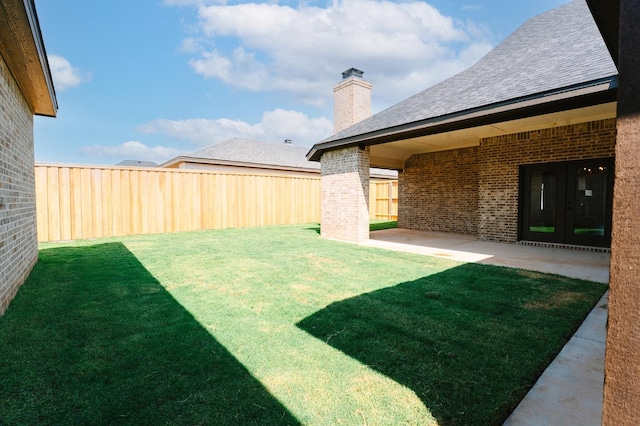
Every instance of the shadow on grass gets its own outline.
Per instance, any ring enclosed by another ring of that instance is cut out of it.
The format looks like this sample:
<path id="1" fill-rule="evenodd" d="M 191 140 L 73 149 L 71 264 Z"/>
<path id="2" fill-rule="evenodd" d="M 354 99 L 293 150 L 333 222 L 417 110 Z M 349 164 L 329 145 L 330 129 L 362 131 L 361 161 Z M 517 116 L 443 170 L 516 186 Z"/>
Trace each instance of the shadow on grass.
<path id="1" fill-rule="evenodd" d="M 0 322 L 0 423 L 29 424 L 298 424 L 297 420 L 205 329 L 174 299 L 122 244 L 112 243 L 86 247 L 56 248 L 41 251 L 39 262 Z"/>
<path id="2" fill-rule="evenodd" d="M 314 231 L 319 235 L 321 234 L 320 225 L 321 224 L 317 224 L 317 225 L 309 227 L 310 228 L 305 228 L 305 230 Z"/>
<path id="3" fill-rule="evenodd" d="M 437 274 L 335 303 L 297 323 L 299 327 L 337 349 L 413 390 L 440 424 L 490 425 L 502 423 L 569 338 L 606 289 L 599 284 L 484 265 L 466 264 Z"/>

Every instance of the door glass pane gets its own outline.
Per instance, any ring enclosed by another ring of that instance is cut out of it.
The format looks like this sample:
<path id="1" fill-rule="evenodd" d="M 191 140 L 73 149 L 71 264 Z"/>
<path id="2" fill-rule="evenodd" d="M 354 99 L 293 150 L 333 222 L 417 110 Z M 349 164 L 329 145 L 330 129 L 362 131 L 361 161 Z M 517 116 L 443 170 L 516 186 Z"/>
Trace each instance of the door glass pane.
<path id="1" fill-rule="evenodd" d="M 579 167 L 577 172 L 575 194 L 574 223 L 573 233 L 576 235 L 584 235 L 603 236 L 605 231 L 607 190 L 607 180 L 608 168 L 603 164 L 596 164 L 588 166 Z"/>
<path id="2" fill-rule="evenodd" d="M 557 176 L 554 169 L 539 169 L 531 172 L 530 203 L 530 215 L 529 230 L 533 232 L 551 233 L 555 233 L 556 229 L 556 206 Z"/>

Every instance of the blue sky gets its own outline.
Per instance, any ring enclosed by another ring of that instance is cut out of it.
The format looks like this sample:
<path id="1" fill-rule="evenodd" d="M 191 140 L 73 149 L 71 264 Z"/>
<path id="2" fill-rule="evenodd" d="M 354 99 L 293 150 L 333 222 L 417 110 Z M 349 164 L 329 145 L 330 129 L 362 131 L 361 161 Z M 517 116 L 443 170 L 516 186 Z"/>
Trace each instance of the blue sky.
<path id="1" fill-rule="evenodd" d="M 35 161 L 92 164 L 114 164 L 127 159 L 161 162 L 234 137 L 277 142 L 291 138 L 294 144 L 309 147 L 332 133 L 332 87 L 341 79 L 341 72 L 353 66 L 364 71 L 364 78 L 373 84 L 372 108 L 375 113 L 468 67 L 530 17 L 568 2 L 564 0 L 541 0 L 535 1 L 489 0 L 377 1 L 372 0 L 296 1 L 134 0 L 35 0 L 58 98 L 58 118 L 35 117 Z"/>

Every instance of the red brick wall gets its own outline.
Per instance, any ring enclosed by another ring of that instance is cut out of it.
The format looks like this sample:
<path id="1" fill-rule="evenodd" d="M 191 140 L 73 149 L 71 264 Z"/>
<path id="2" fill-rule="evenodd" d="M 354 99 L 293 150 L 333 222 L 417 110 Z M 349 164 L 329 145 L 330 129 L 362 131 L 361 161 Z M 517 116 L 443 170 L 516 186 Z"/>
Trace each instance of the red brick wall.
<path id="1" fill-rule="evenodd" d="M 33 129 L 33 114 L 1 56 L 0 58 L 0 270 L 0 316 L 4 312 L 37 261 L 37 252 L 34 162 Z"/>
<path id="2" fill-rule="evenodd" d="M 404 172 L 399 174 L 399 203 L 398 224 L 401 228 L 477 235 L 478 213 L 478 147 L 415 155 L 406 160 Z"/>
<path id="3" fill-rule="evenodd" d="M 415 155 L 406 160 L 404 172 L 399 175 L 399 227 L 408 229 L 427 230 L 478 235 L 483 240 L 513 242 L 517 240 L 518 220 L 519 165 L 607 157 L 614 157 L 615 135 L 615 118 L 598 121 L 531 131 L 482 139 L 479 147 Z"/>
<path id="4" fill-rule="evenodd" d="M 531 131 L 482 139 L 478 150 L 480 167 L 478 176 L 479 210 L 478 235 L 480 239 L 487 240 L 513 242 L 517 241 L 518 224 L 519 165 L 608 157 L 614 157 L 615 137 L 616 133 L 615 118 L 598 121 Z"/>

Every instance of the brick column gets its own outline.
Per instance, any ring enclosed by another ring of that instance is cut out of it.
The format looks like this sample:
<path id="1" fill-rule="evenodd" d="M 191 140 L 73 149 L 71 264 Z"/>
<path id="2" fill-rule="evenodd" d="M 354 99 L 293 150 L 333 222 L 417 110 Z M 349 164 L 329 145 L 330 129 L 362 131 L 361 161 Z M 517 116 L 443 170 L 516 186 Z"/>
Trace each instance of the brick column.
<path id="1" fill-rule="evenodd" d="M 603 425 L 637 425 L 640 420 L 640 135 L 640 57 L 637 50 L 640 45 L 640 3 L 636 0 L 620 0 L 620 25 L 618 111 L 613 214 L 612 245 L 609 309 L 606 349 Z"/>
<path id="2" fill-rule="evenodd" d="M 322 188 L 321 201 L 321 236 L 325 238 L 356 242 L 366 241 L 369 237 L 369 215 L 368 211 L 369 195 L 369 181 L 370 163 L 369 148 L 361 149 L 357 147 L 351 147 L 324 153 L 321 159 L 321 184 Z"/>

